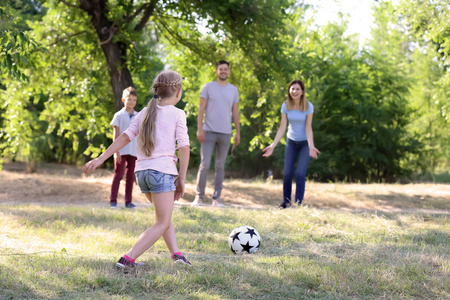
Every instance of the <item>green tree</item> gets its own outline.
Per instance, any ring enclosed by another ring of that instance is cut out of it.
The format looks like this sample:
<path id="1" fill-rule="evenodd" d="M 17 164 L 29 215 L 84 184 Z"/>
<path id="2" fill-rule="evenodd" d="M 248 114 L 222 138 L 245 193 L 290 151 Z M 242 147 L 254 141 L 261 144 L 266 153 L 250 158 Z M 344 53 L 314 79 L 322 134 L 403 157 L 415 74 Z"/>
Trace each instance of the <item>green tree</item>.
<path id="1" fill-rule="evenodd" d="M 258 69 L 254 67 L 254 61 L 228 40 L 222 40 L 223 51 L 227 53 L 231 61 L 232 74 L 230 81 L 239 87 L 240 95 L 240 103 L 242 120 L 242 145 L 233 151 L 234 158 L 229 161 L 231 168 L 254 176 L 270 168 L 279 176 L 283 173 L 284 147 L 277 147 L 272 159 L 262 159 L 260 149 L 271 142 L 279 125 L 281 104 L 287 97 L 287 85 L 293 78 L 302 78 L 307 84 L 307 95 L 316 108 L 313 123 L 316 143 L 323 152 L 320 159 L 311 163 L 310 174 L 320 180 L 332 179 L 365 180 L 394 180 L 408 171 L 402 163 L 404 156 L 414 150 L 416 146 L 411 140 L 406 130 L 409 109 L 405 97 L 407 93 L 408 83 L 402 73 L 397 71 L 394 63 L 386 62 L 381 56 L 358 52 L 358 45 L 355 38 L 344 36 L 346 21 L 316 30 L 310 30 L 310 21 L 303 18 L 305 7 L 299 6 L 292 13 L 291 17 L 283 20 L 287 30 L 287 34 L 279 38 L 284 47 L 283 51 L 286 57 L 280 70 L 271 70 L 269 77 L 263 79 L 258 77 Z M 201 57 L 182 48 L 170 49 L 168 59 L 178 65 L 188 77 L 199 79 L 188 84 L 190 90 L 186 93 L 186 109 L 191 116 L 194 125 L 190 128 L 191 136 L 195 140 L 195 120 L 200 90 L 204 83 L 215 79 L 213 66 L 207 64 Z"/>
<path id="2" fill-rule="evenodd" d="M 6 70 L 7 75 L 17 80 L 28 80 L 28 77 L 22 72 L 21 68 L 29 66 L 30 55 L 32 51 L 41 50 L 45 50 L 27 34 L 24 22 L 23 23 L 17 15 L 21 11 L 21 7 L 14 7 L 10 6 L 9 2 L 5 0 L 0 0 L 0 38 L 1 42 L 0 47 L 0 64 L 2 68 L 2 73 Z"/>
<path id="3" fill-rule="evenodd" d="M 66 10 L 81 10 L 82 14 L 77 16 L 89 20 L 90 27 L 87 33 L 98 42 L 105 57 L 115 99 L 116 109 L 122 107 L 121 96 L 123 89 L 133 84 L 130 68 L 130 49 L 135 48 L 135 41 L 140 39 L 145 29 L 150 26 L 165 37 L 175 43 L 184 45 L 195 51 L 205 53 L 217 50 L 214 44 L 200 42 L 202 35 L 198 28 L 201 23 L 218 35 L 230 35 L 233 40 L 249 53 L 255 54 L 262 58 L 258 61 L 271 61 L 263 58 L 274 54 L 277 46 L 271 39 L 279 30 L 276 26 L 284 14 L 283 8 L 289 4 L 285 0 L 270 1 L 256 0 L 226 1 L 194 1 L 190 0 L 176 1 L 164 1 L 152 0 L 148 2 L 116 2 L 104 0 L 90 0 L 64 1 L 55 2 L 50 1 L 51 7 L 62 10 L 60 3 L 64 3 Z"/>
<path id="4" fill-rule="evenodd" d="M 0 66 L 1 64 L 0 74 L 2 81 L 0 85 L 0 92 L 5 88 L 4 84 L 8 81 L 25 81 L 29 82 L 29 78 L 23 71 L 31 66 L 30 58 L 33 52 L 38 51 L 47 51 L 41 45 L 28 35 L 27 30 L 29 30 L 26 24 L 26 18 L 33 18 L 39 8 L 34 4 L 30 2 L 23 2 L 19 3 L 1 0 L 0 3 L 0 38 L 1 42 L 0 49 Z M 4 129 L 7 125 L 5 120 L 6 104 L 0 105 L 0 150 L 3 154 L 0 159 L 0 171 L 3 163 L 4 150 L 12 139 L 10 135 Z M 33 171 L 35 166 L 29 165 L 29 171 Z"/>
<path id="5" fill-rule="evenodd" d="M 162 41 L 184 47 L 203 56 L 208 62 L 215 61 L 221 38 L 227 38 L 249 55 L 255 57 L 260 71 L 258 77 L 268 77 L 267 65 L 275 67 L 279 59 L 280 45 L 273 37 L 284 29 L 276 24 L 285 14 L 283 7 L 287 5 L 287 1 L 231 1 L 227 2 L 175 1 L 124 2 L 106 1 L 49 1 L 43 4 L 44 16 L 37 22 L 29 22 L 30 35 L 48 48 L 50 52 L 34 51 L 30 59 L 35 65 L 25 73 L 31 78 L 29 84 L 7 80 L 2 104 L 6 124 L 1 133 L 4 138 L 3 155 L 13 157 L 18 155 L 32 159 L 42 152 L 36 142 L 38 137 L 47 141 L 52 152 L 57 152 L 55 145 L 72 145 L 72 151 L 66 150 L 59 154 L 53 153 L 60 160 L 62 155 L 68 155 L 71 161 L 82 161 L 81 148 L 88 148 L 84 155 L 95 155 L 109 142 L 110 132 L 109 120 L 114 112 L 122 106 L 120 99 L 123 88 L 133 85 L 138 88 L 140 106 L 145 103 L 151 81 L 157 71 L 162 70 L 167 63 Z M 214 33 L 218 40 L 204 39 L 198 25 Z M 51 143 L 50 138 L 56 136 L 65 141 L 61 143 Z M 43 109 L 30 111 L 31 103 Z M 25 116 L 26 120 L 12 117 Z M 21 126 L 21 122 L 27 122 L 26 126 Z"/>
<path id="6" fill-rule="evenodd" d="M 423 172 L 431 172 L 448 171 L 448 157 L 450 157 L 450 107 L 449 103 L 450 95 L 450 8 L 447 1 L 441 0 L 432 1 L 406 0 L 399 5 L 397 16 L 404 22 L 405 33 L 409 38 L 409 44 L 411 49 L 411 74 L 414 80 L 411 90 L 411 97 L 416 113 L 411 129 L 418 133 L 418 137 L 426 146 L 420 158 L 422 162 L 421 166 Z"/>
<path id="7" fill-rule="evenodd" d="M 230 80 L 240 90 L 241 124 L 241 145 L 232 151 L 233 158 L 228 169 L 252 176 L 272 168 L 276 176 L 283 173 L 284 148 L 279 146 L 271 159 L 262 159 L 260 150 L 272 141 L 280 121 L 280 108 L 287 95 L 286 85 L 294 78 L 304 79 L 307 87 L 307 96 L 315 106 L 314 129 L 316 144 L 323 153 L 320 159 L 310 164 L 310 175 L 319 180 L 395 180 L 404 175 L 420 160 L 422 153 L 411 119 L 423 117 L 422 111 L 412 117 L 410 94 L 415 78 L 407 75 L 417 58 L 411 48 L 394 7 L 382 3 L 377 6 L 378 29 L 370 46 L 359 52 L 356 37 L 345 35 L 346 20 L 315 29 L 304 17 L 305 10 L 310 8 L 301 4 L 282 1 L 181 1 L 157 1 L 129 3 L 106 1 L 45 1 L 39 22 L 28 22 L 30 36 L 45 45 L 49 52 L 32 51 L 30 59 L 34 66 L 24 71 L 31 81 L 5 80 L 5 89 L 1 96 L 5 122 L 1 132 L 3 139 L 3 155 L 27 157 L 31 160 L 48 159 L 81 163 L 85 155 L 95 155 L 110 143 L 111 133 L 109 122 L 114 111 L 121 106 L 120 95 L 123 88 L 133 84 L 138 90 L 138 110 L 148 101 L 151 80 L 158 71 L 169 65 L 184 76 L 184 96 L 180 106 L 186 110 L 193 151 L 192 164 L 198 166 L 199 146 L 195 138 L 199 93 L 205 83 L 215 79 L 214 62 L 224 58 L 231 61 L 232 74 Z M 430 74 L 437 75 L 431 67 Z"/>
<path id="8" fill-rule="evenodd" d="M 448 112 L 449 85 L 448 78 L 448 63 L 450 22 L 449 17 L 449 8 L 446 1 L 412 1 L 403 1 L 396 7 L 390 2 L 380 2 L 375 11 L 376 27 L 372 32 L 373 40 L 370 46 L 370 51 L 384 57 L 387 61 L 395 62 L 397 70 L 403 73 L 410 83 L 409 92 L 407 96 L 408 102 L 411 108 L 410 123 L 407 128 L 416 141 L 423 147 L 404 161 L 418 173 L 435 172 L 448 169 L 448 158 L 450 154 L 450 144 Z"/>

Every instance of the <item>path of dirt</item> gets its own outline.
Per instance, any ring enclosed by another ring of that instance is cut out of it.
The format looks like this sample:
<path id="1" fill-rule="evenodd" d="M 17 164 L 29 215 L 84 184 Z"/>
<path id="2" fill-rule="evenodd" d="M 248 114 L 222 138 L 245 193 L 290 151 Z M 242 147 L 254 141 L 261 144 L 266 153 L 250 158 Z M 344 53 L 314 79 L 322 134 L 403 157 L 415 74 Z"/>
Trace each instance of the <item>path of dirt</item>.
<path id="1" fill-rule="evenodd" d="M 94 176 L 87 176 L 83 174 L 80 167 L 58 164 L 47 164 L 41 165 L 36 173 L 32 174 L 25 173 L 25 164 L 17 163 L 6 163 L 0 173 L 0 203 L 11 205 L 23 204 L 58 205 L 86 205 L 98 207 L 109 207 L 109 195 L 113 171 L 104 169 L 97 170 Z M 313 207 L 324 209 L 336 209 L 344 211 L 371 211 L 375 210 L 385 212 L 415 212 L 450 215 L 450 184 L 409 184 L 405 185 L 395 184 L 346 184 L 342 183 L 330 184 L 307 182 L 304 204 Z M 227 179 L 224 183 L 222 198 L 227 206 L 257 209 L 275 208 L 280 201 L 282 193 L 282 185 L 280 181 L 268 182 L 261 180 L 249 180 Z M 195 174 L 189 177 L 184 198 L 177 202 L 177 206 L 186 205 L 193 201 L 195 194 Z M 135 184 L 133 195 L 133 202 L 141 208 L 152 206 L 140 192 Z M 208 182 L 206 204 L 203 208 L 210 208 L 210 197 L 212 193 L 212 182 Z M 123 181 L 119 193 L 119 207 L 123 206 L 124 186 Z"/>

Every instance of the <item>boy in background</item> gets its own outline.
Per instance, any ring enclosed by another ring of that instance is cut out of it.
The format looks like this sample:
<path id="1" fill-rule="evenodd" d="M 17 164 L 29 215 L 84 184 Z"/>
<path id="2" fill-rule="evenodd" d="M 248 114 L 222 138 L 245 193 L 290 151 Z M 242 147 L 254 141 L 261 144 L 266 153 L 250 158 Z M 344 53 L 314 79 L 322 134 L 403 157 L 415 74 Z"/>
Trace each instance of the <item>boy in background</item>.
<path id="1" fill-rule="evenodd" d="M 137 157 L 136 150 L 138 138 L 134 140 L 114 154 L 114 175 L 111 189 L 110 202 L 111 208 L 116 208 L 117 204 L 117 197 L 121 179 L 122 179 L 125 171 L 126 175 L 125 204 L 125 208 L 134 208 L 137 206 L 132 203 L 132 193 L 134 181 L 134 174 L 135 164 Z M 134 109 L 137 102 L 137 95 L 136 90 L 132 87 L 128 87 L 123 91 L 122 100 L 124 106 L 120 111 L 116 112 L 110 124 L 113 126 L 113 142 L 130 126 L 134 118 L 138 114 Z"/>

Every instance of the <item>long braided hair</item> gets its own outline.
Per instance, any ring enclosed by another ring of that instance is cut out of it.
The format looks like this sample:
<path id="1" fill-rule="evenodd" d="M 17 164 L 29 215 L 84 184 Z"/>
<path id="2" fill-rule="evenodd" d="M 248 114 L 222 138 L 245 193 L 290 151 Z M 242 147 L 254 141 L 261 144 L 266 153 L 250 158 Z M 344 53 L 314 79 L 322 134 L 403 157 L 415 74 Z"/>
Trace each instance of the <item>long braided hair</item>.
<path id="1" fill-rule="evenodd" d="M 173 96 L 178 90 L 182 88 L 182 78 L 177 72 L 170 70 L 163 71 L 156 76 L 153 83 L 153 87 L 154 97 L 149 102 L 147 106 L 147 110 L 141 126 L 140 135 L 139 133 L 138 143 L 143 153 L 147 156 L 150 157 L 155 146 L 154 141 L 154 135 L 156 119 L 156 109 L 157 101 Z"/>

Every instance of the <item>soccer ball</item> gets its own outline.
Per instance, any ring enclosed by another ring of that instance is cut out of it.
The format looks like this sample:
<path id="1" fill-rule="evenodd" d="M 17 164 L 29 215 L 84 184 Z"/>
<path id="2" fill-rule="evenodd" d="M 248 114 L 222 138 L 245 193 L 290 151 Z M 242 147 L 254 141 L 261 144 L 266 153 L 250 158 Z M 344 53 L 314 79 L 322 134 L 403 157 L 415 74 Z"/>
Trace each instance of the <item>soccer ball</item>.
<path id="1" fill-rule="evenodd" d="M 228 239 L 228 243 L 231 250 L 234 254 L 239 252 L 243 252 L 252 253 L 258 250 L 260 246 L 260 241 L 261 239 L 259 233 L 253 228 L 249 226 L 241 226 L 234 229 L 230 234 Z"/>

